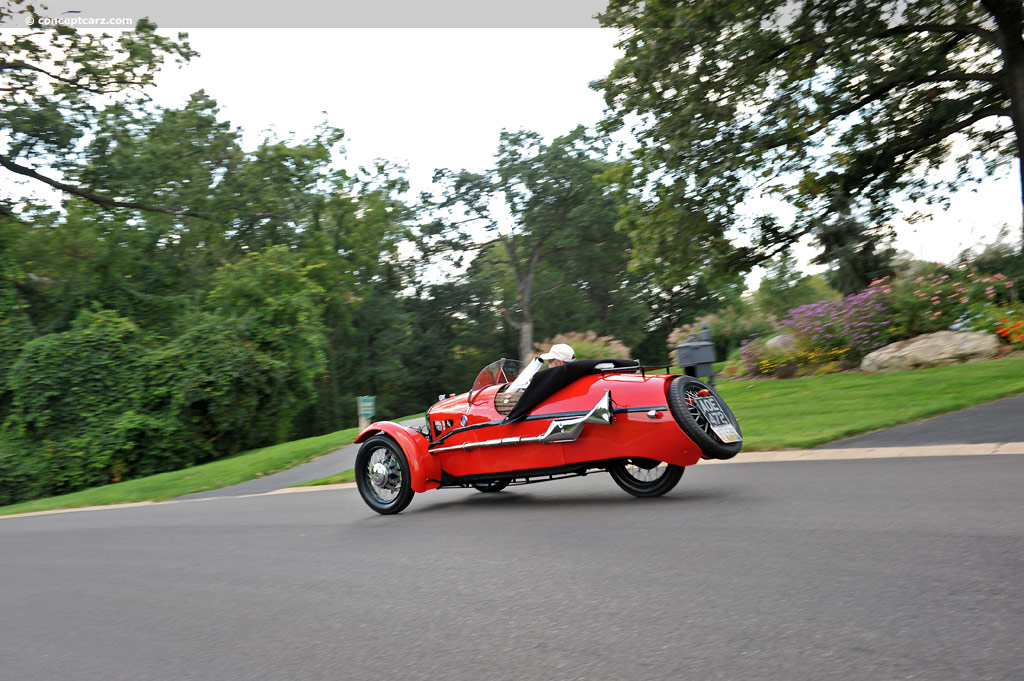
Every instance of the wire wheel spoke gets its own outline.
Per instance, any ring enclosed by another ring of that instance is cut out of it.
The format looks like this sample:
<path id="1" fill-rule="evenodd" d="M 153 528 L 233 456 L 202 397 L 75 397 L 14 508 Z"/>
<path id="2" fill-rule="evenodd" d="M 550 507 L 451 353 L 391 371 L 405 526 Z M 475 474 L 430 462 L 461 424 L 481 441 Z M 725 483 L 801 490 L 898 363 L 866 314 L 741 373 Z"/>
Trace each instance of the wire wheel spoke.
<path id="1" fill-rule="evenodd" d="M 699 395 L 697 388 L 688 388 L 685 392 L 685 402 L 687 409 L 694 420 L 701 429 L 709 435 L 718 439 L 711 426 L 711 424 L 701 410 L 698 408 L 697 403 Z"/>
<path id="2" fill-rule="evenodd" d="M 630 457 L 619 460 L 608 467 L 608 471 L 617 485 L 629 494 L 640 497 L 654 497 L 663 495 L 674 487 L 678 482 L 684 471 L 683 467 L 669 464 L 662 461 L 639 457 Z"/>
<path id="3" fill-rule="evenodd" d="M 645 483 L 655 482 L 664 476 L 667 471 L 667 464 L 663 462 L 655 462 L 651 460 L 637 459 L 628 459 L 625 466 L 625 471 L 638 482 Z M 652 467 L 650 463 L 656 463 Z"/>
<path id="4" fill-rule="evenodd" d="M 373 451 L 368 459 L 365 474 L 371 490 L 380 501 L 386 503 L 395 499 L 400 492 L 402 480 L 402 474 L 401 465 L 392 452 L 386 448 L 381 447 Z"/>

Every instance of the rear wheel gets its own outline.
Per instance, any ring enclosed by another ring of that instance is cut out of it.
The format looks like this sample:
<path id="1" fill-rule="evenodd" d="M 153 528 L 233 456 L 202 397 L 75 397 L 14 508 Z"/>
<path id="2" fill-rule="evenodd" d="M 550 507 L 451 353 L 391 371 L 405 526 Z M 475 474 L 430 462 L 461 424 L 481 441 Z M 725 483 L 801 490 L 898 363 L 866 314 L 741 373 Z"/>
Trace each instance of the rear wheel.
<path id="1" fill-rule="evenodd" d="M 685 470 L 683 467 L 651 459 L 633 457 L 619 460 L 608 467 L 608 472 L 619 487 L 633 496 L 642 497 L 655 497 L 663 495 L 675 487 L 680 480 Z"/>
<path id="2" fill-rule="evenodd" d="M 500 479 L 484 482 L 476 482 L 472 483 L 472 486 L 479 491 L 487 493 L 499 492 L 508 486 L 511 481 L 508 479 Z"/>
<path id="3" fill-rule="evenodd" d="M 698 404 L 698 400 L 713 400 L 711 407 L 717 404 L 718 410 L 710 409 L 712 417 L 726 420 L 734 429 L 737 435 L 741 433 L 737 420 L 723 399 L 707 385 L 693 378 L 683 377 L 672 382 L 668 391 L 668 403 L 674 418 L 686 435 L 698 445 L 707 457 L 722 460 L 731 459 L 741 450 L 742 441 L 725 442 L 715 431 L 707 414 Z"/>
<path id="4" fill-rule="evenodd" d="M 355 464 L 355 476 L 358 490 L 368 506 L 380 514 L 395 514 L 405 509 L 411 501 L 414 493 L 412 489 L 407 458 L 399 445 L 391 438 L 385 435 L 376 435 L 366 441 L 357 454 Z"/>

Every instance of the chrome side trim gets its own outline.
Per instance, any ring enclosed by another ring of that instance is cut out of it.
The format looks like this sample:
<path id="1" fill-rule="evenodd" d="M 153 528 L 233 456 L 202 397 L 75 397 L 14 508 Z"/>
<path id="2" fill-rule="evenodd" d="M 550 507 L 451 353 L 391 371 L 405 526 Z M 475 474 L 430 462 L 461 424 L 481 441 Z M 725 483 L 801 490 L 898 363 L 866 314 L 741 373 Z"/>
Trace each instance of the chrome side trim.
<path id="1" fill-rule="evenodd" d="M 445 451 L 460 450 L 466 451 L 478 448 L 509 446 L 532 443 L 572 442 L 576 440 L 583 430 L 584 425 L 588 423 L 610 425 L 614 419 L 610 391 L 606 389 L 605 394 L 591 410 L 583 416 L 566 419 L 557 419 L 552 421 L 544 433 L 535 437 L 517 437 L 501 438 L 476 442 L 467 442 L 457 445 L 429 449 L 430 453 L 436 453 Z"/>

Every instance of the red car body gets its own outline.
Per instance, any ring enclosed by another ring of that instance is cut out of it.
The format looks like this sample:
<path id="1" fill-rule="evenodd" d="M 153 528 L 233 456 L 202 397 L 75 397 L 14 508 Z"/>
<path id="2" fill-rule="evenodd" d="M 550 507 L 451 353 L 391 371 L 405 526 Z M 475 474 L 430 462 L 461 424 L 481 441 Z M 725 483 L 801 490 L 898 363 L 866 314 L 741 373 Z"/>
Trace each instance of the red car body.
<path id="1" fill-rule="evenodd" d="M 388 421 L 371 423 L 355 440 L 364 444 L 356 458 L 356 480 L 365 501 L 379 513 L 397 513 L 407 505 L 413 494 L 447 486 L 474 487 L 483 491 L 497 491 L 509 484 L 520 484 L 588 473 L 594 470 L 608 470 L 624 490 L 638 496 L 657 496 L 672 488 L 684 468 L 707 458 L 732 458 L 741 448 L 739 427 L 727 406 L 711 388 L 691 377 L 652 372 L 652 368 L 618 360 L 580 361 L 538 373 L 527 389 L 518 395 L 505 392 L 520 363 L 501 359 L 483 370 L 471 391 L 439 400 L 427 411 L 426 426 L 416 430 Z M 510 409 L 499 410 L 498 402 L 523 402 Z"/>

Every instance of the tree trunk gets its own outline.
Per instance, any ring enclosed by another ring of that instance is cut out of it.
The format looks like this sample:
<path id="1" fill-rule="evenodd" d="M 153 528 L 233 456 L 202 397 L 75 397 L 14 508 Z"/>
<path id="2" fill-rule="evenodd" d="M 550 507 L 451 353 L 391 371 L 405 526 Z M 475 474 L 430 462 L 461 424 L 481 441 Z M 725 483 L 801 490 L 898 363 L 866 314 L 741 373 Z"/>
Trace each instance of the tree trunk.
<path id="1" fill-rule="evenodd" d="M 533 337 L 534 323 L 531 315 L 527 316 L 524 310 L 522 322 L 520 329 L 519 351 L 521 360 L 526 361 L 533 352 Z"/>
<path id="2" fill-rule="evenodd" d="M 1020 183 L 1021 197 L 1021 242 L 1019 252 L 1024 257 L 1024 154 L 1021 150 L 1021 138 L 1018 133 L 1018 171 Z"/>
<path id="3" fill-rule="evenodd" d="M 1008 78 L 1010 82 L 1011 112 L 1016 141 L 1021 205 L 1021 219 L 1020 232 L 1021 238 L 1020 253 L 1024 256 L 1024 50 L 1005 50 L 1006 68 L 1009 74 Z"/>
<path id="4" fill-rule="evenodd" d="M 1021 34 L 1024 15 L 1019 0 L 980 0 L 982 4 L 995 20 L 997 28 L 998 40 L 1003 59 L 1004 83 L 1010 99 L 1010 112 L 1015 134 L 1018 163 L 1018 171 L 1021 193 L 1021 243 L 1020 252 L 1024 256 L 1024 39 Z"/>

